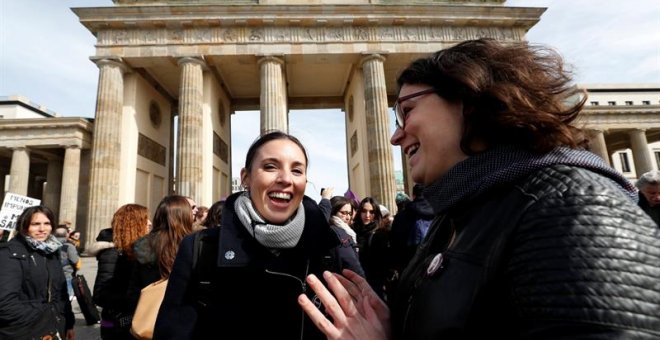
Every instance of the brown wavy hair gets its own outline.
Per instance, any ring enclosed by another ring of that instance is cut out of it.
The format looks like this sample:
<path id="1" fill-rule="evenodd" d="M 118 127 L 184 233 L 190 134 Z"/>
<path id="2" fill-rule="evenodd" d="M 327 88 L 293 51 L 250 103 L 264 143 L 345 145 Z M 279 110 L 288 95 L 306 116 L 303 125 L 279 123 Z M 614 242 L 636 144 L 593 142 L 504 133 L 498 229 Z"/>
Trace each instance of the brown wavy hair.
<path id="1" fill-rule="evenodd" d="M 488 148 L 499 145 L 515 145 L 537 153 L 545 153 L 558 146 L 566 146 L 572 148 L 587 147 L 588 143 L 582 130 L 571 125 L 587 100 L 586 92 L 571 84 L 572 76 L 558 53 L 550 48 L 521 42 L 504 44 L 491 39 L 480 39 L 466 41 L 413 62 L 399 75 L 397 82 L 400 89 L 405 84 L 424 84 L 433 87 L 438 95 L 451 102 L 463 104 L 464 126 L 461 148 L 468 155 L 475 154 L 474 145 L 484 144 Z"/>
<path id="2" fill-rule="evenodd" d="M 113 235 L 113 242 L 116 248 L 121 252 L 125 254 L 130 258 L 134 258 L 133 244 L 138 239 L 148 233 L 147 227 L 149 216 L 147 207 L 137 204 L 127 204 L 122 206 L 114 213 L 111 224 Z"/>
<path id="3" fill-rule="evenodd" d="M 153 228 L 151 233 L 156 235 L 150 238 L 150 246 L 156 253 L 161 276 L 163 278 L 168 278 L 171 271 L 178 248 L 182 239 L 193 231 L 192 227 L 193 225 L 192 209 L 186 197 L 177 195 L 170 195 L 162 199 L 158 206 L 154 215 L 153 224 Z"/>

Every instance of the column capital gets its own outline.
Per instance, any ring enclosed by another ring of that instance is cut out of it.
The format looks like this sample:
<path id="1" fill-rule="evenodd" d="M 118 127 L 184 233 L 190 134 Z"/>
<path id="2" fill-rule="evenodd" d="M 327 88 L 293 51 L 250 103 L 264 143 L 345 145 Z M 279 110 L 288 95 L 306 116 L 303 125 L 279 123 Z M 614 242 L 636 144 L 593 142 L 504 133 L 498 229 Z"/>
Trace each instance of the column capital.
<path id="1" fill-rule="evenodd" d="M 197 64 L 201 66 L 203 70 L 207 70 L 208 68 L 206 61 L 205 61 L 203 56 L 185 56 L 177 59 L 177 64 L 180 66 L 184 64 L 190 63 Z"/>
<path id="2" fill-rule="evenodd" d="M 258 61 L 258 65 L 260 65 L 265 62 L 269 61 L 271 62 L 275 62 L 281 65 L 285 64 L 283 57 L 284 56 L 272 55 L 257 55 L 257 57 L 259 57 Z"/>
<path id="3" fill-rule="evenodd" d="M 29 151 L 29 148 L 26 146 L 16 146 L 15 147 L 11 147 L 9 148 L 13 151 Z"/>
<path id="4" fill-rule="evenodd" d="M 361 59 L 359 63 L 361 66 L 365 63 L 374 59 L 383 62 L 387 59 L 386 58 L 383 54 L 385 53 L 381 52 L 364 52 L 361 54 L 365 56 L 361 58 Z"/>
<path id="5" fill-rule="evenodd" d="M 649 129 L 645 128 L 634 128 L 630 129 L 629 133 L 644 133 Z"/>
<path id="6" fill-rule="evenodd" d="M 122 74 L 130 72 L 130 69 L 128 65 L 124 63 L 122 58 L 116 57 L 91 57 L 90 60 L 96 64 L 100 68 L 107 65 L 112 66 L 119 68 Z"/>

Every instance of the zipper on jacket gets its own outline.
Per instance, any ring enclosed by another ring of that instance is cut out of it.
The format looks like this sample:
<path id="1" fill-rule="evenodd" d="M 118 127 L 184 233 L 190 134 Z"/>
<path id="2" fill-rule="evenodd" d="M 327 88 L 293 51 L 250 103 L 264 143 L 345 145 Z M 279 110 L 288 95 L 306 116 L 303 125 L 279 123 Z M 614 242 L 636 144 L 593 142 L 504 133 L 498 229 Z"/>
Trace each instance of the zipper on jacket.
<path id="1" fill-rule="evenodd" d="M 301 283 L 302 293 L 306 294 L 307 285 L 305 280 L 301 280 L 297 277 L 293 275 L 286 273 L 276 272 L 266 269 L 265 272 L 271 274 L 276 275 L 293 278 L 294 279 Z M 301 309 L 301 314 L 300 335 L 300 339 L 302 340 L 304 336 L 304 330 L 305 312 Z M 310 260 L 308 259 L 306 263 L 305 278 L 309 275 Z"/>

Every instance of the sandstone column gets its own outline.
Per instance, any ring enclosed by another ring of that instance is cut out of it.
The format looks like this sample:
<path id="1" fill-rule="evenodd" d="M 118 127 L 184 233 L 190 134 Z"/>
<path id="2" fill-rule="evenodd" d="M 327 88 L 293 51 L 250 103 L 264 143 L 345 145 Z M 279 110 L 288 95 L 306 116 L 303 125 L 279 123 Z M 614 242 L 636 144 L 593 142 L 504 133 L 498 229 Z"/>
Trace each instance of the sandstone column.
<path id="1" fill-rule="evenodd" d="M 87 226 L 87 232 L 85 236 L 87 246 L 91 245 L 100 230 L 110 227 L 111 219 L 119 204 L 119 199 L 121 136 L 123 97 L 124 90 L 123 75 L 127 70 L 124 64 L 116 59 L 100 59 L 95 62 L 99 68 L 99 77 L 94 131 L 90 166 L 89 203 Z"/>
<path id="2" fill-rule="evenodd" d="M 590 130 L 589 132 L 590 138 L 590 142 L 589 140 L 591 150 L 593 153 L 599 156 L 609 165 L 611 165 L 610 159 L 605 140 L 604 136 L 604 132 L 601 130 Z"/>
<path id="3" fill-rule="evenodd" d="M 59 220 L 61 224 L 65 221 L 70 221 L 73 226 L 77 228 L 76 220 L 78 201 L 80 167 L 81 151 L 80 147 L 76 146 L 68 146 L 65 150 L 64 162 L 62 172 L 62 183 L 60 201 Z"/>
<path id="4" fill-rule="evenodd" d="M 202 174 L 202 148 L 203 140 L 202 131 L 203 71 L 205 67 L 204 61 L 195 57 L 185 57 L 178 60 L 181 68 L 181 78 L 179 98 L 178 153 L 177 157 L 176 192 L 181 195 L 188 196 L 197 201 L 201 199 Z"/>
<path id="5" fill-rule="evenodd" d="M 370 195 L 374 197 L 384 205 L 392 212 L 396 211 L 395 204 L 396 187 L 393 166 L 393 157 L 389 141 L 390 137 L 388 107 L 384 68 L 384 57 L 378 54 L 372 54 L 363 58 L 361 62 L 365 81 L 365 92 L 366 114 L 368 146 L 369 174 L 371 191 Z"/>
<path id="6" fill-rule="evenodd" d="M 30 161 L 29 150 L 25 147 L 18 147 L 13 149 L 10 170 L 9 192 L 26 196 L 28 191 L 29 176 L 30 168 Z"/>
<path id="7" fill-rule="evenodd" d="M 260 68 L 261 78 L 260 82 L 261 86 L 260 102 L 261 124 L 261 134 L 270 130 L 280 130 L 284 132 L 288 132 L 287 99 L 286 82 L 283 70 L 284 61 L 280 58 L 272 56 L 264 56 L 258 62 Z"/>
<path id="8" fill-rule="evenodd" d="M 639 177 L 643 174 L 649 171 L 653 170 L 652 160 L 649 151 L 648 144 L 645 133 L 645 129 L 632 129 L 630 133 L 631 148 L 633 153 L 633 158 L 636 172 L 636 176 Z"/>
<path id="9" fill-rule="evenodd" d="M 63 169 L 62 167 L 62 163 L 59 159 L 57 160 L 52 159 L 48 161 L 47 170 L 47 182 L 43 200 L 42 203 L 47 206 L 58 216 L 60 215 L 59 213 L 62 173 Z"/>

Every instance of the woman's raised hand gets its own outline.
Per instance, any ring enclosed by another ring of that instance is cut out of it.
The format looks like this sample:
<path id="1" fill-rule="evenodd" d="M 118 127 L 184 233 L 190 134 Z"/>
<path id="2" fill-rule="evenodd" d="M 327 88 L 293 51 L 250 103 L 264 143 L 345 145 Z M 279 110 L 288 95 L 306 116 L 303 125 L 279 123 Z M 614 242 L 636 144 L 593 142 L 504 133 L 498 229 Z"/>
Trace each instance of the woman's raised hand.
<path id="1" fill-rule="evenodd" d="M 349 270 L 344 270 L 342 275 L 324 272 L 323 276 L 332 292 L 332 294 L 315 275 L 309 275 L 306 281 L 317 295 L 333 321 L 329 320 L 308 298 L 305 294 L 301 294 L 298 299 L 299 304 L 319 329 L 330 339 L 389 339 L 391 335 L 390 317 L 389 308 L 376 294 L 364 278 Z"/>

